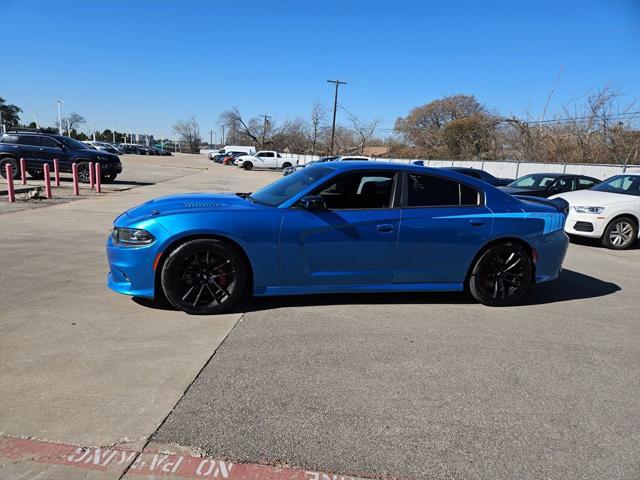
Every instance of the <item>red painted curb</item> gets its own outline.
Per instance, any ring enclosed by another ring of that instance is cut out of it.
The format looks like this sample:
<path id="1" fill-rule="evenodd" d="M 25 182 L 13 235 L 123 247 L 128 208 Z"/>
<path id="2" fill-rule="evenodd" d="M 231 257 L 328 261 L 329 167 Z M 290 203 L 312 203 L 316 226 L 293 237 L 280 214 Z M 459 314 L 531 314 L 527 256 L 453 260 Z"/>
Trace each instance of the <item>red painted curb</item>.
<path id="1" fill-rule="evenodd" d="M 15 461 L 30 461 L 42 464 L 54 464 L 75 468 L 102 471 L 123 471 L 130 465 L 127 475 L 146 476 L 155 478 L 160 476 L 169 479 L 202 479 L 259 480 L 364 480 L 355 477 L 254 464 L 237 464 L 208 457 L 201 457 L 185 454 L 167 454 L 145 451 L 141 453 L 134 450 L 128 450 L 119 448 L 81 447 L 74 445 L 8 437 L 0 437 L 0 458 L 6 458 Z"/>

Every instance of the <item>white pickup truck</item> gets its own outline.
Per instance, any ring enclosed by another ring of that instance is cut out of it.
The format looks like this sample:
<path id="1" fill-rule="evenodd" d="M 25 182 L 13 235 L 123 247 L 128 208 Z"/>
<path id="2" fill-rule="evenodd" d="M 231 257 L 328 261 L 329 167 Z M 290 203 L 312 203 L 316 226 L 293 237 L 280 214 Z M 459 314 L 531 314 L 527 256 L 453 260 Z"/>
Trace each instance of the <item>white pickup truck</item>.
<path id="1" fill-rule="evenodd" d="M 255 168 L 282 169 L 293 166 L 296 163 L 294 158 L 284 157 L 279 153 L 275 151 L 260 151 L 252 155 L 243 155 L 238 157 L 235 162 L 235 165 L 246 170 L 251 170 Z"/>

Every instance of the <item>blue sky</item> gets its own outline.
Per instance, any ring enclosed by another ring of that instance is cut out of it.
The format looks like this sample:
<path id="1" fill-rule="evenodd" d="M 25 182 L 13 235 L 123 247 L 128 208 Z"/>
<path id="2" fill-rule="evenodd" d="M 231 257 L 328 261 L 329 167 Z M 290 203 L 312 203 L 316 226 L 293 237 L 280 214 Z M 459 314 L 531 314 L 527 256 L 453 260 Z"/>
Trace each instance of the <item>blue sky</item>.
<path id="1" fill-rule="evenodd" d="M 37 113 L 42 124 L 52 124 L 56 116 L 55 98 L 64 99 L 64 112 L 79 111 L 99 129 L 146 130 L 158 136 L 172 136 L 171 127 L 175 120 L 195 113 L 203 132 L 220 131 L 217 118 L 223 110 L 236 105 L 244 115 L 270 114 L 276 122 L 297 116 L 307 117 L 316 99 L 330 109 L 334 90 L 325 80 L 338 77 L 349 82 L 341 91 L 340 104 L 363 120 L 379 119 L 383 128 L 391 128 L 395 119 L 415 107 L 446 94 L 469 93 L 499 113 L 521 115 L 527 110 L 538 117 L 561 69 L 562 73 L 550 110 L 561 113 L 561 104 L 605 85 L 616 85 L 625 93 L 624 102 L 640 98 L 640 0 L 564 1 L 347 1 L 264 1 L 124 0 L 94 1 L 0 0 L 2 43 L 0 51 L 0 96 L 24 108 L 23 120 L 30 122 Z M 338 122 L 349 123 L 346 114 L 339 111 Z"/>

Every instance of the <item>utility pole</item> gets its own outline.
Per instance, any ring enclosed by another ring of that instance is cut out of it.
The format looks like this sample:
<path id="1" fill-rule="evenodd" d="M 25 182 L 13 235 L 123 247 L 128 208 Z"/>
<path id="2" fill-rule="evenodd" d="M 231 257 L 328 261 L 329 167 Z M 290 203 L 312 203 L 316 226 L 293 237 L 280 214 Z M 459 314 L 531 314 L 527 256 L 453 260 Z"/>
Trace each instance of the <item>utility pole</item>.
<path id="1" fill-rule="evenodd" d="M 61 105 L 65 102 L 61 100 L 55 100 L 54 103 L 57 103 L 58 107 L 58 116 L 59 134 L 62 135 L 63 135 L 63 130 L 61 114 Z"/>
<path id="2" fill-rule="evenodd" d="M 213 137 L 214 131 L 212 130 L 210 130 L 210 136 L 209 149 L 212 149 L 213 143 Z"/>
<path id="3" fill-rule="evenodd" d="M 225 124 L 223 124 L 222 127 L 222 141 L 221 143 L 224 148 L 225 142 Z"/>
<path id="4" fill-rule="evenodd" d="M 263 115 L 257 115 L 264 118 L 263 128 L 262 137 L 262 147 L 264 150 L 265 140 L 266 127 L 268 123 L 268 122 L 272 117 L 265 114 Z"/>
<path id="5" fill-rule="evenodd" d="M 331 143 L 331 147 L 330 154 L 333 155 L 334 146 L 335 128 L 336 123 L 337 103 L 339 85 L 346 85 L 347 83 L 338 79 L 334 80 L 327 80 L 328 83 L 335 83 L 335 93 L 334 102 L 333 117 L 332 128 Z"/>

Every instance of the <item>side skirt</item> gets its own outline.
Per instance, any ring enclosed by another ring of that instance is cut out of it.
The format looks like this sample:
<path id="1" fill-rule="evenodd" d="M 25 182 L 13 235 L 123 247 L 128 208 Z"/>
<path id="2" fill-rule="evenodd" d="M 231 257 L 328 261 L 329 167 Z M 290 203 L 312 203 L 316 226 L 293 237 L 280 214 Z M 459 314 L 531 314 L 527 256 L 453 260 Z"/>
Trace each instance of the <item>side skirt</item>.
<path id="1" fill-rule="evenodd" d="M 254 296 L 302 295 L 309 294 L 344 293 L 383 293 L 404 292 L 463 291 L 465 286 L 461 283 L 405 283 L 401 284 L 379 284 L 335 285 L 281 286 L 277 286 L 261 288 L 254 288 Z"/>

